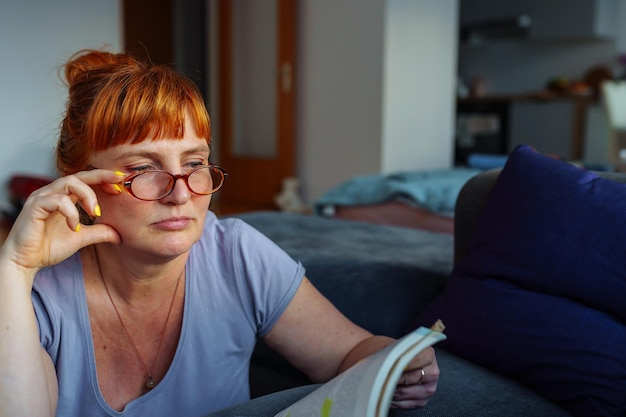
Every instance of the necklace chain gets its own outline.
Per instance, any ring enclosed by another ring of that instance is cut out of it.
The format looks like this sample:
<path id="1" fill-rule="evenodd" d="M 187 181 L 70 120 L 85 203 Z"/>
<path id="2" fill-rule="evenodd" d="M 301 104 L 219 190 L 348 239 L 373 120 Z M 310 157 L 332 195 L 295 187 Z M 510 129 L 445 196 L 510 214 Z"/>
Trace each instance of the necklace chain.
<path id="1" fill-rule="evenodd" d="M 159 358 L 164 337 L 173 307 L 175 298 L 178 291 L 179 284 L 184 273 L 184 270 L 178 277 L 165 322 L 162 330 L 156 355 L 151 368 L 148 368 L 139 351 L 130 333 L 125 325 L 120 313 L 112 297 L 103 275 L 100 265 L 98 254 L 96 249 L 94 247 L 95 256 L 99 274 L 109 299 L 116 314 L 121 326 L 123 329 L 146 373 L 146 381 L 145 386 L 150 390 L 156 386 L 153 376 L 153 371 Z"/>

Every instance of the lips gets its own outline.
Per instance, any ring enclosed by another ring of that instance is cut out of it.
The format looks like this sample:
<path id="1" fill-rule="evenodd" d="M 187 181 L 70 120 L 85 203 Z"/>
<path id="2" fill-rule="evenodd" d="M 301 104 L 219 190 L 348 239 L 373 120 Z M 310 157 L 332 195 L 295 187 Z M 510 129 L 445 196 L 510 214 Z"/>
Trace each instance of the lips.
<path id="1" fill-rule="evenodd" d="M 164 219 L 154 223 L 155 226 L 163 230 L 167 230 L 172 231 L 181 230 L 187 227 L 191 222 L 191 218 L 187 217 L 173 217 Z"/>

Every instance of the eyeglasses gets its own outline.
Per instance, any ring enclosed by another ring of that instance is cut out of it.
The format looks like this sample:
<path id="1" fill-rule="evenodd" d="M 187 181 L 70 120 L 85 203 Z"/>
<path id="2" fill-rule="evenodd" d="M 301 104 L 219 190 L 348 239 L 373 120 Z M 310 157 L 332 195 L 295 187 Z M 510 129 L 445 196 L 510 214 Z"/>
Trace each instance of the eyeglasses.
<path id="1" fill-rule="evenodd" d="M 219 190 L 222 186 L 227 176 L 227 172 L 222 168 L 216 165 L 202 165 L 184 174 L 175 175 L 162 170 L 146 170 L 129 176 L 124 180 L 123 184 L 127 191 L 136 198 L 145 201 L 153 201 L 162 199 L 169 195 L 173 190 L 177 181 L 182 178 L 191 192 L 200 195 L 209 195 Z"/>

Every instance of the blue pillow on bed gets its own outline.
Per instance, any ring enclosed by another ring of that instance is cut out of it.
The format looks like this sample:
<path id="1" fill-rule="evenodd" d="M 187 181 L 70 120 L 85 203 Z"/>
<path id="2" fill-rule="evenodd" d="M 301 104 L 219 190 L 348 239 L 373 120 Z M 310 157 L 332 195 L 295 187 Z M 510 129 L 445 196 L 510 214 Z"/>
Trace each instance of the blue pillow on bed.
<path id="1" fill-rule="evenodd" d="M 566 163 L 540 154 L 528 146 L 521 146 L 512 152 L 500 174 L 478 220 L 468 255 L 455 266 L 444 294 L 435 300 L 416 320 L 417 324 L 429 323 L 440 317 L 447 327 L 448 340 L 440 344 L 446 349 L 520 381 L 549 399 L 562 405 L 576 416 L 626 416 L 626 184 L 610 181 Z"/>

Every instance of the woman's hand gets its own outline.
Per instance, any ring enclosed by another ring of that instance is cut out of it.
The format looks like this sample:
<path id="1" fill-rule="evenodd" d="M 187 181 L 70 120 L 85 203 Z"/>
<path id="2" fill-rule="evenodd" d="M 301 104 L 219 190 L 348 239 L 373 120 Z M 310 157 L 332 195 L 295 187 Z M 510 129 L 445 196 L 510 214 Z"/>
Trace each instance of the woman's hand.
<path id="1" fill-rule="evenodd" d="M 393 396 L 391 408 L 415 408 L 424 406 L 436 392 L 440 372 L 437 363 L 434 349 L 429 347 L 417 355 L 409 364 L 400 379 Z"/>
<path id="2" fill-rule="evenodd" d="M 119 183 L 123 178 L 114 171 L 97 169 L 89 171 L 84 171 L 57 179 L 52 183 L 37 190 L 28 197 L 3 246 L 1 252 L 19 267 L 36 271 L 44 267 L 58 263 L 65 259 L 83 247 L 93 244 L 103 242 L 119 243 L 120 238 L 117 232 L 109 226 L 102 224 L 86 226 L 80 224 L 76 202 L 90 215 L 96 217 L 100 215 L 100 209 L 95 192 L 90 186 L 101 185 L 109 186 Z"/>

